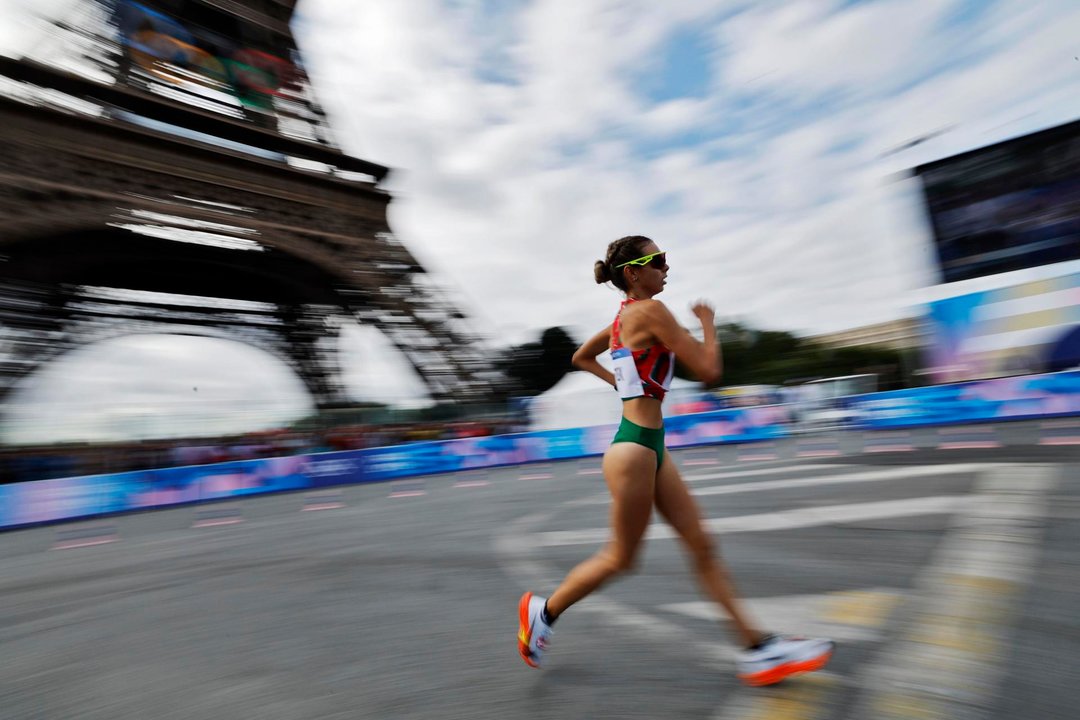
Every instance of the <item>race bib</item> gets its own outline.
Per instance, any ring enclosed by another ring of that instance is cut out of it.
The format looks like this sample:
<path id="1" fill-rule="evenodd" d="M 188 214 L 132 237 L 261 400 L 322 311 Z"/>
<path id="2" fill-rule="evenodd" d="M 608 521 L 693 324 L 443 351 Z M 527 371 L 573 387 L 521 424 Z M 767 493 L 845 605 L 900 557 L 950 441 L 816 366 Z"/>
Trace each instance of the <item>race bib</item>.
<path id="1" fill-rule="evenodd" d="M 613 373 L 615 377 L 617 391 L 622 399 L 628 399 L 644 395 L 642 383 L 631 351 L 625 347 L 610 351 L 613 362 Z"/>

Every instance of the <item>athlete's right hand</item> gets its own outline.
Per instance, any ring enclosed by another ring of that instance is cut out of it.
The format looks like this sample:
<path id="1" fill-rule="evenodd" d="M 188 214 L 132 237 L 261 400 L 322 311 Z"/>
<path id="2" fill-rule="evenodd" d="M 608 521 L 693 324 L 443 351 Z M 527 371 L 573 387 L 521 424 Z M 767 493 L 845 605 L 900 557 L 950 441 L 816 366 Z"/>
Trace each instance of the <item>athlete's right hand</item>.
<path id="1" fill-rule="evenodd" d="M 703 327 L 714 325 L 715 312 L 711 305 L 707 302 L 703 300 L 699 300 L 691 306 L 691 310 L 698 319 L 702 323 Z"/>

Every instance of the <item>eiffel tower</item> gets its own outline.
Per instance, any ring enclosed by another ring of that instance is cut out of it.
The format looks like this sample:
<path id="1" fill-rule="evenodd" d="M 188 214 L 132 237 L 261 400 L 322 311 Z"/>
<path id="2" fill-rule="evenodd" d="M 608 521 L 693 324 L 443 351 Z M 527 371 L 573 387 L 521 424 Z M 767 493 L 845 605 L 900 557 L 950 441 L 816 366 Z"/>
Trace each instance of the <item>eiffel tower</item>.
<path id="1" fill-rule="evenodd" d="M 435 400 L 489 400 L 499 384 L 468 321 L 445 289 L 392 234 L 386 218 L 390 195 L 378 185 L 389 169 L 340 152 L 314 96 L 289 25 L 295 2 L 285 0 L 84 0 L 43 34 L 43 41 L 22 57 L 0 57 L 0 220 L 0 402 L 23 377 L 61 354 L 82 345 L 120 335 L 153 332 L 221 337 L 250 343 L 284 360 L 302 379 L 319 409 L 348 404 L 336 355 L 337 327 L 345 318 L 382 330 L 423 379 Z"/>

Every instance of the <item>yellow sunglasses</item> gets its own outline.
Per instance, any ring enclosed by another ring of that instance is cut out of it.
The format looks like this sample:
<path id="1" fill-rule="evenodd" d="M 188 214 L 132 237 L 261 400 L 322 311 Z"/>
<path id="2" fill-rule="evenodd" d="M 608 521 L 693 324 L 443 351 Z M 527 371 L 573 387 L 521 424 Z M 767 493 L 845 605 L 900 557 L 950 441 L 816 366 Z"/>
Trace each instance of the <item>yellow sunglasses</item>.
<path id="1" fill-rule="evenodd" d="M 658 269 L 662 269 L 666 264 L 666 251 L 660 251 L 642 257 L 619 264 L 614 269 L 618 269 L 628 265 L 645 266 L 650 265 Z"/>

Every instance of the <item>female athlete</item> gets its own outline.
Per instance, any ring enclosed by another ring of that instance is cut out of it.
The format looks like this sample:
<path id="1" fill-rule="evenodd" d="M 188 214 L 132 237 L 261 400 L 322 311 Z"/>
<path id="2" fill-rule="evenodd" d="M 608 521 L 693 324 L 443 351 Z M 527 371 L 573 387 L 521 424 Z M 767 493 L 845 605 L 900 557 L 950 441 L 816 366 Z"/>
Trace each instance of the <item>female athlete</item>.
<path id="1" fill-rule="evenodd" d="M 714 553 L 713 542 L 703 527 L 698 509 L 665 445 L 661 404 L 673 374 L 675 357 L 704 382 L 714 382 L 721 376 L 722 359 L 715 335 L 713 308 L 701 301 L 691 308 L 702 325 L 703 342 L 694 338 L 656 297 L 664 288 L 668 271 L 665 254 L 646 236 L 628 236 L 610 243 L 604 260 L 595 262 L 596 283 L 611 282 L 626 294 L 613 323 L 582 345 L 573 356 L 573 366 L 592 373 L 617 389 L 623 401 L 622 421 L 603 459 L 603 472 L 611 497 L 611 538 L 600 551 L 574 568 L 547 599 L 528 592 L 519 601 L 518 652 L 528 665 L 538 668 L 552 636 L 552 626 L 562 613 L 610 579 L 632 568 L 654 507 L 682 539 L 706 594 L 718 603 L 732 621 L 742 647 L 737 656 L 737 675 L 749 685 L 771 685 L 793 674 L 821 669 L 829 661 L 835 645 L 830 641 L 760 633 L 743 609 L 725 567 Z M 610 349 L 614 371 L 606 370 L 596 358 Z"/>

